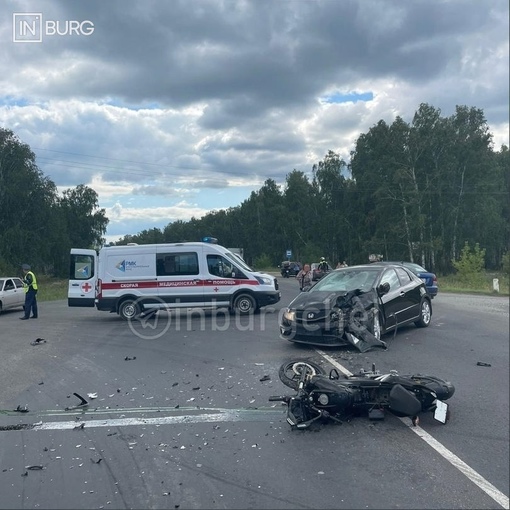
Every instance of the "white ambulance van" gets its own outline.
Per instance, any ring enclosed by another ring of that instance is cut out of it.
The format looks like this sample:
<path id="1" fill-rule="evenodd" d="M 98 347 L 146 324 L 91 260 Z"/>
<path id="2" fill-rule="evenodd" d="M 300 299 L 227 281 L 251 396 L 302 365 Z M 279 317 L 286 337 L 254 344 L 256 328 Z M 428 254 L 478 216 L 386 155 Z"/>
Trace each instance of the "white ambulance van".
<path id="1" fill-rule="evenodd" d="M 277 303 L 281 298 L 276 277 L 254 271 L 241 259 L 222 246 L 205 242 L 186 242 L 169 244 L 130 245 L 103 247 L 97 255 L 96 250 L 72 248 L 71 254 L 68 298 L 68 307 L 95 307 L 100 310 L 118 313 L 125 320 L 133 319 L 144 313 L 160 309 L 187 308 L 209 308 L 228 307 L 239 314 L 252 314 L 261 307 Z"/>

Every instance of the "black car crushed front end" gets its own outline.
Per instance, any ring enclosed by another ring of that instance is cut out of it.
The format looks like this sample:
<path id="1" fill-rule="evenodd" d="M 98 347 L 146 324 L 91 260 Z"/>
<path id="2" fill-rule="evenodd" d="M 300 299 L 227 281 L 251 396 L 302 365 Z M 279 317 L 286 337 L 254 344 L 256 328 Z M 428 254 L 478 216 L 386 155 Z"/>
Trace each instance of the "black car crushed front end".
<path id="1" fill-rule="evenodd" d="M 366 292 L 356 290 L 348 292 L 334 294 L 321 292 L 311 293 L 303 293 L 299 303 L 295 303 L 295 309 L 284 312 L 280 325 L 280 331 L 281 337 L 293 342 L 311 344 L 328 347 L 335 346 L 355 345 L 362 353 L 375 346 L 385 348 L 386 344 L 374 335 L 373 326 L 373 318 L 377 311 L 377 294 L 374 289 Z"/>

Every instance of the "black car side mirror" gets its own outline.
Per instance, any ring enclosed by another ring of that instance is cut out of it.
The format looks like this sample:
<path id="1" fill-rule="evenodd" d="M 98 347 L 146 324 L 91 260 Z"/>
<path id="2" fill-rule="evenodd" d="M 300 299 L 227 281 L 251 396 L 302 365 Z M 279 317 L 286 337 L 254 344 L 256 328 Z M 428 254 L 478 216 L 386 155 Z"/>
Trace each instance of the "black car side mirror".
<path id="1" fill-rule="evenodd" d="M 381 296 L 382 296 L 388 293 L 390 289 L 390 284 L 387 282 L 380 284 L 377 288 L 378 295 Z"/>

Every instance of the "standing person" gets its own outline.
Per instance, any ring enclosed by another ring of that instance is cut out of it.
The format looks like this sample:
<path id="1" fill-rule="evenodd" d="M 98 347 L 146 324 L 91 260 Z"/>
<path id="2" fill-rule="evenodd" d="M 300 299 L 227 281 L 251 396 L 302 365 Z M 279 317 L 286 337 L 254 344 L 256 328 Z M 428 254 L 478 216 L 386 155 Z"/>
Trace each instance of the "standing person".
<path id="1" fill-rule="evenodd" d="M 37 296 L 37 292 L 38 288 L 37 281 L 35 274 L 31 271 L 31 267 L 27 264 L 23 264 L 22 268 L 24 275 L 23 279 L 22 279 L 25 292 L 24 316 L 19 318 L 22 320 L 27 320 L 30 318 L 38 318 Z M 32 315 L 30 316 L 31 311 Z"/>
<path id="2" fill-rule="evenodd" d="M 296 276 L 300 286 L 300 291 L 307 291 L 313 285 L 312 274 L 309 264 L 304 264 L 303 268 L 299 272 Z"/>

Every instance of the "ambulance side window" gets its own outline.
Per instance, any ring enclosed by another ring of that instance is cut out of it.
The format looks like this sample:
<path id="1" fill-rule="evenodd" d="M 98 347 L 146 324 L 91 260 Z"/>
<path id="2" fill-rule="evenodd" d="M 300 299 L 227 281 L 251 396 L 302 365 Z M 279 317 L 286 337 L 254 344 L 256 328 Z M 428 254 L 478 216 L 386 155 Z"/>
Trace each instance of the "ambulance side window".
<path id="1" fill-rule="evenodd" d="M 197 253 L 193 252 L 184 252 L 180 253 L 158 253 L 156 261 L 157 276 L 175 276 L 198 275 L 199 273 L 198 258 Z"/>
<path id="2" fill-rule="evenodd" d="M 69 279 L 74 280 L 87 280 L 94 276 L 95 272 L 94 263 L 94 258 L 90 255 L 86 255 L 72 254 L 70 260 L 70 264 Z"/>
<path id="3" fill-rule="evenodd" d="M 209 273 L 214 276 L 226 278 L 230 278 L 245 279 L 247 278 L 243 272 L 230 261 L 224 257 L 220 255 L 207 255 L 207 264 Z"/>

